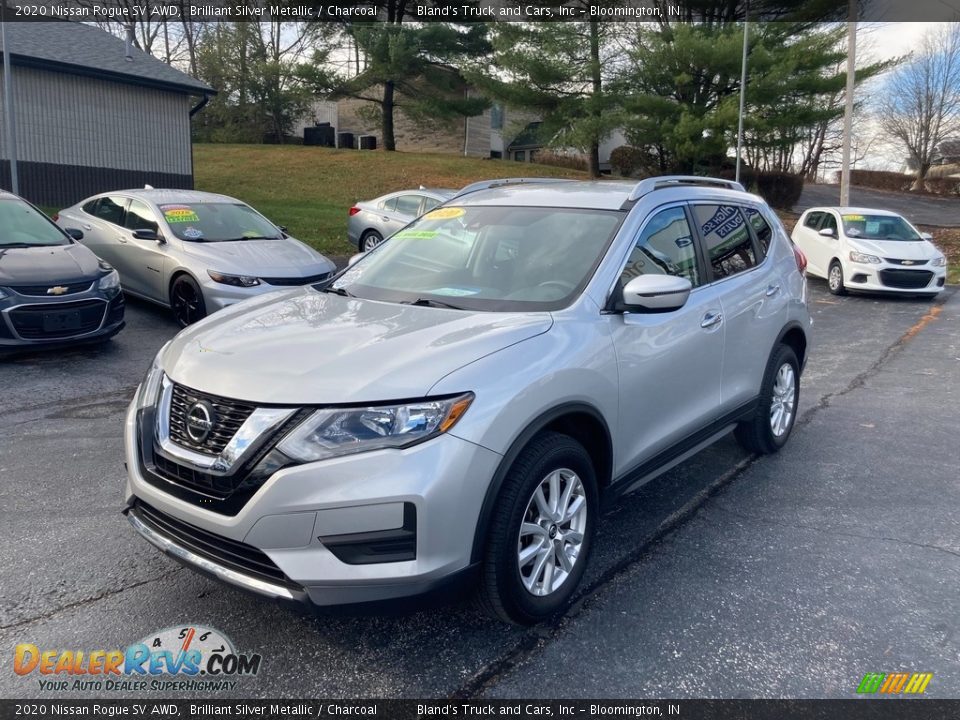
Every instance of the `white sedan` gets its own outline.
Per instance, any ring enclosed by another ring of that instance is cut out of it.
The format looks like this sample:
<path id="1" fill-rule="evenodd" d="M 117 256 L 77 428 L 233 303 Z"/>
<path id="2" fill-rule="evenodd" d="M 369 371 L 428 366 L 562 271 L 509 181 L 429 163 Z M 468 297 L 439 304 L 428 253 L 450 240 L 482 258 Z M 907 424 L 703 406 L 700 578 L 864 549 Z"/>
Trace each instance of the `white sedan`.
<path id="1" fill-rule="evenodd" d="M 839 296 L 850 290 L 922 295 L 932 297 L 942 291 L 946 280 L 946 257 L 932 244 L 930 235 L 919 231 L 899 214 L 883 210 L 845 207 L 816 207 L 803 212 L 792 233 L 793 242 L 808 256 L 807 274 L 827 279 L 830 292 Z"/>

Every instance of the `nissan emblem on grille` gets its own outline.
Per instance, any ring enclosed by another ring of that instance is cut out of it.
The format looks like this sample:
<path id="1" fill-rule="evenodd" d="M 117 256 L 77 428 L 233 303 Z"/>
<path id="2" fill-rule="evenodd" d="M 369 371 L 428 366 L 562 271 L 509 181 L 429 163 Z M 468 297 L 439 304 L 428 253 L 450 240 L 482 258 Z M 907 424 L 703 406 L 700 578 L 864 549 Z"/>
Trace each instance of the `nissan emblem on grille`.
<path id="1" fill-rule="evenodd" d="M 202 444 L 207 440 L 214 425 L 216 416 L 215 411 L 211 403 L 204 400 L 199 400 L 191 405 L 187 412 L 185 422 L 186 433 L 191 440 L 198 444 Z"/>

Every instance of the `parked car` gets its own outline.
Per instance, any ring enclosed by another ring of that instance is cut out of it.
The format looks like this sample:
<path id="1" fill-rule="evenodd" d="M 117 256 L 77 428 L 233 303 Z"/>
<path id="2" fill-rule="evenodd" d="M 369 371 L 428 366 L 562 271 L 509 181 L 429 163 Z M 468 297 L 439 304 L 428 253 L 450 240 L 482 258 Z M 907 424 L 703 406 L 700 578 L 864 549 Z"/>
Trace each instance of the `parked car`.
<path id="1" fill-rule="evenodd" d="M 773 453 L 787 442 L 796 418 L 800 376 L 806 359 L 810 324 L 801 262 L 778 218 L 762 200 L 729 181 L 694 178 L 655 178 L 639 182 L 487 183 L 426 214 L 322 286 L 302 288 L 250 302 L 242 313 L 229 309 L 181 333 L 160 351 L 130 406 L 125 425 L 126 462 L 125 511 L 132 526 L 156 547 L 203 573 L 267 597 L 322 606 L 392 600 L 479 579 L 482 602 L 496 617 L 519 623 L 536 622 L 560 610 L 574 593 L 587 564 L 599 515 L 599 498 L 631 491 L 731 430 L 748 450 Z"/>
<path id="2" fill-rule="evenodd" d="M 0 349 L 5 351 L 107 341 L 124 327 L 124 301 L 117 272 L 76 241 L 83 236 L 78 229 L 61 229 L 37 208 L 16 195 L 0 190 Z"/>
<path id="3" fill-rule="evenodd" d="M 336 267 L 329 259 L 294 238 L 245 203 L 231 197 L 206 192 L 147 188 L 99 194 L 59 212 L 55 219 L 63 227 L 76 227 L 84 232 L 84 244 L 118 270 L 125 292 L 171 308 L 178 322 L 185 327 L 216 310 L 281 287 L 307 284 L 329 279 Z"/>
<path id="4" fill-rule="evenodd" d="M 807 273 L 826 279 L 831 293 L 841 295 L 850 290 L 917 294 L 933 298 L 944 289 L 946 278 L 946 257 L 933 244 L 931 235 L 922 233 L 903 217 L 893 212 L 875 209 L 843 207 L 815 207 L 804 212 L 794 228 L 792 239 L 808 257 Z"/>
<path id="5" fill-rule="evenodd" d="M 359 251 L 369 251 L 422 214 L 433 209 L 453 196 L 456 191 L 447 189 L 426 189 L 421 187 L 417 190 L 406 190 L 387 194 L 371 200 L 358 202 L 349 209 L 347 233 L 349 242 L 357 247 Z"/>

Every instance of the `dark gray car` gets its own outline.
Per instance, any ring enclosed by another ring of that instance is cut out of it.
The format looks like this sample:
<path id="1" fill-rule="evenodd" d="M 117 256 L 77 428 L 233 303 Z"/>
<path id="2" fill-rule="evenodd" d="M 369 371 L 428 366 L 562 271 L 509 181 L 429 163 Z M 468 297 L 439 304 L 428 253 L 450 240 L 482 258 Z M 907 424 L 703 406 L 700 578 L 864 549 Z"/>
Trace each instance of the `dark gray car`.
<path id="1" fill-rule="evenodd" d="M 0 190 L 0 351 L 107 340 L 124 327 L 124 301 L 117 272 L 76 240 L 83 235 L 79 230 L 63 230 L 30 204 L 15 195 Z"/>

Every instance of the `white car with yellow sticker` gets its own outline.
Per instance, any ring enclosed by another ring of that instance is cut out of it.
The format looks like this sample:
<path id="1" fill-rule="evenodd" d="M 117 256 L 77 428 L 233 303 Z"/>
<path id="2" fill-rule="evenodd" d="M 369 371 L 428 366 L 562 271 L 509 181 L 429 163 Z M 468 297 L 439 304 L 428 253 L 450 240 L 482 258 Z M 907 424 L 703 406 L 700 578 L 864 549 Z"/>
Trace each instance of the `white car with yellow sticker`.
<path id="1" fill-rule="evenodd" d="M 245 203 L 228 196 L 198 191 L 143 189 L 102 193 L 59 212 L 54 218 L 60 226 L 83 229 L 83 244 L 117 269 L 125 292 L 172 308 L 179 323 L 184 327 L 223 307 L 282 287 L 306 285 L 327 280 L 336 269 L 332 261 L 293 237 Z"/>
<path id="2" fill-rule="evenodd" d="M 841 295 L 849 291 L 861 291 L 915 294 L 932 297 L 941 292 L 945 286 L 947 263 L 944 254 L 933 245 L 931 235 L 921 232 L 902 216 L 885 210 L 843 207 L 815 207 L 804 212 L 793 230 L 792 241 L 808 256 L 807 274 L 825 278 L 831 293 Z"/>

